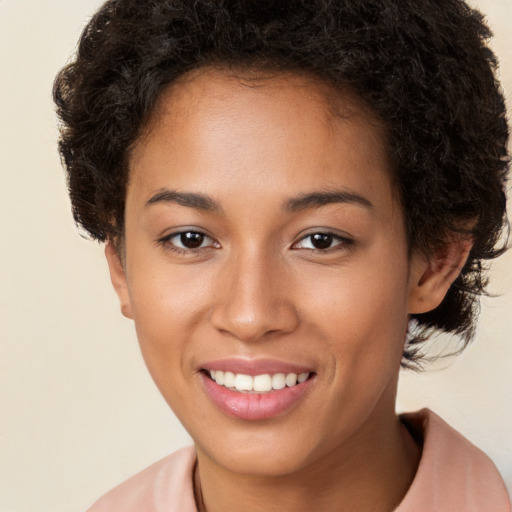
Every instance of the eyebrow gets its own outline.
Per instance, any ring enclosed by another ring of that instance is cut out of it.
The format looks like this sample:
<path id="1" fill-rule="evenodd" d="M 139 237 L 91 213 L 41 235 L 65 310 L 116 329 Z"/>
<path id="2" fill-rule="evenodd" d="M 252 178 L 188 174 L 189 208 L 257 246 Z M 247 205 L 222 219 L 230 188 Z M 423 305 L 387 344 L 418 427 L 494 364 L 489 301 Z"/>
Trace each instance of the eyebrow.
<path id="1" fill-rule="evenodd" d="M 330 204 L 342 203 L 347 204 L 352 204 L 364 207 L 368 209 L 373 209 L 373 204 L 366 198 L 354 192 L 342 190 L 337 190 L 333 191 L 317 191 L 297 196 L 289 199 L 284 203 L 283 208 L 285 211 L 294 212 L 317 208 Z M 178 205 L 210 212 L 222 212 L 222 206 L 208 195 L 198 193 L 186 192 L 180 192 L 166 189 L 162 189 L 157 192 L 146 202 L 145 206 L 161 203 L 174 203 Z"/>
<path id="2" fill-rule="evenodd" d="M 146 203 L 145 206 L 161 203 L 174 203 L 183 206 L 210 212 L 219 212 L 223 210 L 217 202 L 207 195 L 196 193 L 186 192 L 179 192 L 167 189 L 163 189 L 154 194 Z"/>
<path id="3" fill-rule="evenodd" d="M 333 191 L 318 191 L 297 196 L 297 197 L 289 199 L 284 205 L 284 210 L 291 212 L 296 212 L 309 209 L 318 208 L 330 204 L 340 203 L 357 205 L 371 210 L 375 207 L 368 199 L 354 192 L 343 190 L 335 190 Z"/>

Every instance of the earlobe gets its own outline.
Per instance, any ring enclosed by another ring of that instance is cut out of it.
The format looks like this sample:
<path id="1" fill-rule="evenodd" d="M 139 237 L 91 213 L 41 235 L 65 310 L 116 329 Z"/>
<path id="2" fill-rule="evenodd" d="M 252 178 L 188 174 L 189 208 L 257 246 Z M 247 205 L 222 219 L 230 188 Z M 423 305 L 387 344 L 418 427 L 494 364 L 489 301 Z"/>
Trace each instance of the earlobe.
<path id="1" fill-rule="evenodd" d="M 118 296 L 122 314 L 126 317 L 132 319 L 131 303 L 125 270 L 118 251 L 112 241 L 107 241 L 105 248 L 105 254 L 108 264 L 112 284 Z"/>
<path id="2" fill-rule="evenodd" d="M 459 275 L 466 262 L 473 243 L 470 239 L 459 238 L 445 244 L 429 259 L 418 253 L 412 256 L 410 271 L 410 283 L 408 307 L 410 314 L 419 314 L 431 311 L 440 305 L 451 285 Z"/>

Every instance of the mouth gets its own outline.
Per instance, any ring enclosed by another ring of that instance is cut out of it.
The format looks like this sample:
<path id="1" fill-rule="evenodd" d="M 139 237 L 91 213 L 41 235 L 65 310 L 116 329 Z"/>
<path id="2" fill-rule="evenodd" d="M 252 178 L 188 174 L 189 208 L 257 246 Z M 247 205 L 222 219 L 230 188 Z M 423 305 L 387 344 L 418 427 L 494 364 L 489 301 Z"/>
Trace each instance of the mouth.
<path id="1" fill-rule="evenodd" d="M 221 412 L 235 418 L 249 421 L 270 419 L 282 415 L 299 405 L 314 387 L 317 375 L 315 371 L 302 366 L 274 361 L 248 361 L 236 359 L 206 363 L 198 372 L 205 392 L 211 401 Z"/>
<path id="2" fill-rule="evenodd" d="M 236 373 L 229 371 L 216 370 L 210 369 L 203 369 L 204 374 L 218 385 L 226 388 L 234 392 L 256 394 L 267 394 L 287 388 L 291 388 L 299 385 L 312 377 L 313 372 L 291 373 L 265 373 L 254 375 L 250 375 L 242 373 Z"/>

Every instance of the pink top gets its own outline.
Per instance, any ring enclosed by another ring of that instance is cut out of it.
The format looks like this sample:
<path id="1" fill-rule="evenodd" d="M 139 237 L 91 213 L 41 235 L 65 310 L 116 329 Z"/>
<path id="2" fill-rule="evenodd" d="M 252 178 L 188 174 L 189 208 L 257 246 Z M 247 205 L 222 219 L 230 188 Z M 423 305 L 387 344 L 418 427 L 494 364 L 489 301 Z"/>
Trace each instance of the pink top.
<path id="1" fill-rule="evenodd" d="M 511 512 L 511 504 L 503 481 L 492 461 L 482 452 L 430 410 L 424 409 L 415 413 L 404 414 L 400 417 L 415 437 L 423 440 L 423 452 L 415 478 L 405 497 L 395 512 Z M 193 495 L 192 474 L 196 459 L 194 447 L 186 447 L 159 461 L 115 488 L 100 499 L 88 512 L 197 512 Z"/>

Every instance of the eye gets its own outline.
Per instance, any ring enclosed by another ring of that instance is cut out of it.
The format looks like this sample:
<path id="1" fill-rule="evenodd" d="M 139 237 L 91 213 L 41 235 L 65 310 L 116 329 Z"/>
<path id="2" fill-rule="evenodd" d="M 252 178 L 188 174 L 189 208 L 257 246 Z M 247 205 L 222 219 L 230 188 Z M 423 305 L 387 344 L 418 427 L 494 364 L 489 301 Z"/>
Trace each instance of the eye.
<path id="1" fill-rule="evenodd" d="M 194 249 L 202 247 L 205 242 L 209 240 L 204 234 L 197 232 L 190 231 L 178 234 L 174 236 L 169 240 L 175 245 L 181 248 Z"/>
<path id="2" fill-rule="evenodd" d="M 325 251 L 329 249 L 345 247 L 352 244 L 354 242 L 347 238 L 328 232 L 315 232 L 317 233 L 312 233 L 304 237 L 293 246 L 294 249 L 304 249 Z"/>
<path id="3" fill-rule="evenodd" d="M 167 248 L 181 253 L 212 247 L 216 247 L 218 244 L 210 237 L 198 231 L 188 230 L 190 231 L 184 231 L 177 233 L 173 233 L 159 240 L 159 243 L 163 244 Z"/>

